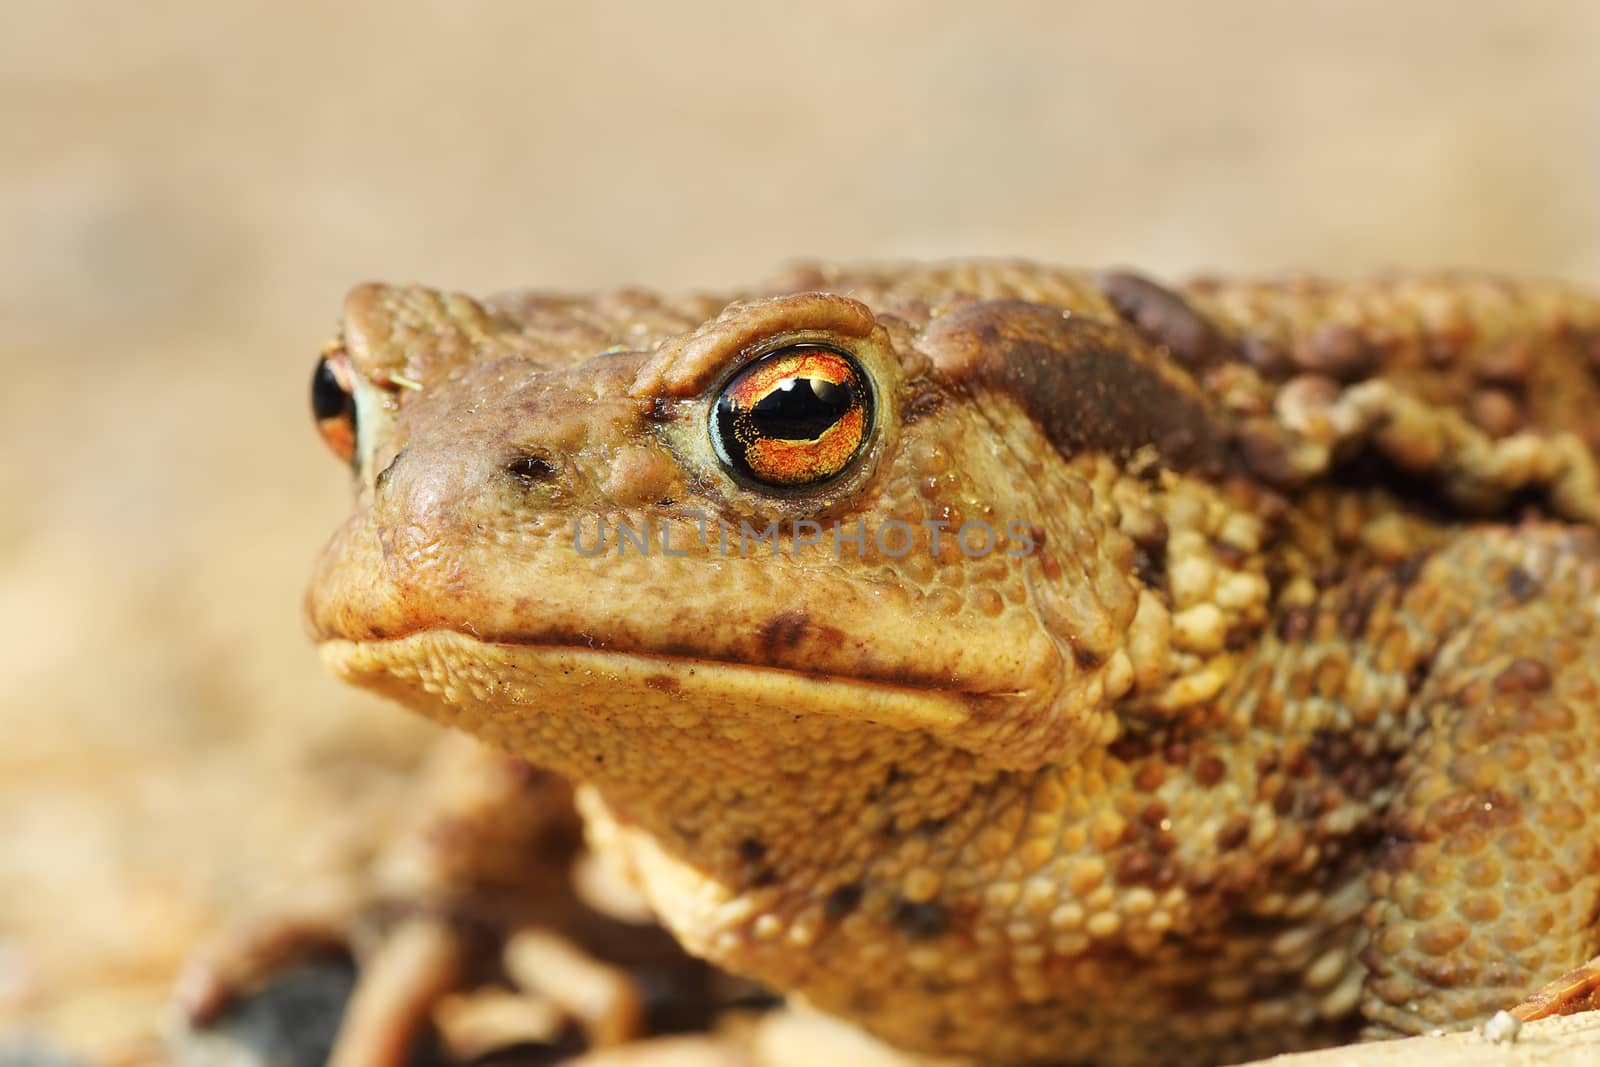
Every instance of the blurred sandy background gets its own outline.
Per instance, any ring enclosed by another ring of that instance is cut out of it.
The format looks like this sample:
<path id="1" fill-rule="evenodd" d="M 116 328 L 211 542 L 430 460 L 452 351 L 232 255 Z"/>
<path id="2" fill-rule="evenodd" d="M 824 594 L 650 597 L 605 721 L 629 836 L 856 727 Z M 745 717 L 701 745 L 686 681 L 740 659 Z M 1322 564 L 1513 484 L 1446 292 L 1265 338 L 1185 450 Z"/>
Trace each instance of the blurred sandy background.
<path id="1" fill-rule="evenodd" d="M 343 513 L 348 485 L 310 428 L 305 384 L 346 286 L 361 279 L 418 280 L 461 288 L 737 285 L 797 256 L 874 259 L 989 254 L 1163 271 L 1464 265 L 1600 280 L 1600 3 L 1127 4 L 548 4 L 11 2 L 0 22 L 0 947 L 0 1035 L 26 1029 L 98 1057 L 128 1059 L 149 1043 L 164 988 L 184 948 L 276 881 L 329 860 L 352 863 L 415 760 L 423 728 L 325 681 L 299 627 L 300 584 L 319 542 Z"/>

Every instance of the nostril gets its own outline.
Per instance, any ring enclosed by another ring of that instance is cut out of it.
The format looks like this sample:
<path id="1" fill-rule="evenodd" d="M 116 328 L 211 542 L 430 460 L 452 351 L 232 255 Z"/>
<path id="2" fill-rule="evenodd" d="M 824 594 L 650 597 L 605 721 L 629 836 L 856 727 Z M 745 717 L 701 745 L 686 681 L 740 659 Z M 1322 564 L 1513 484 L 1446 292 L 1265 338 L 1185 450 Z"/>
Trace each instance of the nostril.
<path id="1" fill-rule="evenodd" d="M 375 488 L 380 492 L 384 490 L 399 462 L 405 454 L 405 449 L 401 448 L 390 461 L 377 475 L 375 479 Z"/>
<path id="2" fill-rule="evenodd" d="M 550 480 L 556 473 L 556 467 L 552 462 L 543 456 L 531 454 L 516 457 L 506 464 L 505 470 L 519 480 L 529 485 L 541 483 Z"/>

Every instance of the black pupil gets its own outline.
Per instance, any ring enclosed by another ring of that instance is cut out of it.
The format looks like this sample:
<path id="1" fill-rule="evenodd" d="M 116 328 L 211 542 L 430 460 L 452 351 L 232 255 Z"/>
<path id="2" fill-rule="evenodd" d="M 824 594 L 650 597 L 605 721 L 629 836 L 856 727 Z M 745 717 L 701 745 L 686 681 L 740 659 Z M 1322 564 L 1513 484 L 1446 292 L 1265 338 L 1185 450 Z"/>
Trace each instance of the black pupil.
<path id="1" fill-rule="evenodd" d="M 851 387 L 820 379 L 799 377 L 785 380 L 755 404 L 750 413 L 751 421 L 763 438 L 784 440 L 814 440 L 836 423 L 850 409 L 853 399 Z"/>
<path id="2" fill-rule="evenodd" d="M 314 372 L 311 393 L 311 401 L 314 417 L 319 421 L 353 415 L 354 408 L 353 397 L 343 389 L 328 360 L 322 357 L 318 363 Z"/>

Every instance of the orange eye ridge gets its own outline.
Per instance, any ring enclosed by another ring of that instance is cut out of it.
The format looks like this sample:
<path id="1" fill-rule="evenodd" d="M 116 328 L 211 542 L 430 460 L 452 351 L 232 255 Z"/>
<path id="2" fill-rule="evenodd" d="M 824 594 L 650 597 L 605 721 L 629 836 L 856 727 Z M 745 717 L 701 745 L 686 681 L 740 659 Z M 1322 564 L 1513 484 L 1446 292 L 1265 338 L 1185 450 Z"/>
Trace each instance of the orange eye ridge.
<path id="1" fill-rule="evenodd" d="M 744 368 L 724 386 L 710 414 L 709 434 L 719 459 L 734 475 L 763 486 L 790 489 L 819 485 L 841 474 L 862 450 L 872 427 L 873 397 L 869 379 L 854 358 L 842 351 L 821 345 L 796 345 L 771 353 Z"/>

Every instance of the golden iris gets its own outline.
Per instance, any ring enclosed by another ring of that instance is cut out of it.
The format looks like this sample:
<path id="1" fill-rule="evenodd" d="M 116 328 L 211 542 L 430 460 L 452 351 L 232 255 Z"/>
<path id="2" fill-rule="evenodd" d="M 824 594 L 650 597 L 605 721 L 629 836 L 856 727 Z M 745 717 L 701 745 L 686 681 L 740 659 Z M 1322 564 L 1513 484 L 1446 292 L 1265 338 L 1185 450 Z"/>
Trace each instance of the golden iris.
<path id="1" fill-rule="evenodd" d="M 782 488 L 799 488 L 820 484 L 841 474 L 861 451 L 871 427 L 872 397 L 869 381 L 857 362 L 847 353 L 823 345 L 796 345 L 771 353 L 747 366 L 725 385 L 710 413 L 710 434 L 720 461 L 734 473 L 759 484 Z"/>

